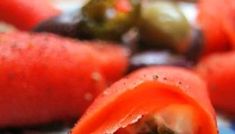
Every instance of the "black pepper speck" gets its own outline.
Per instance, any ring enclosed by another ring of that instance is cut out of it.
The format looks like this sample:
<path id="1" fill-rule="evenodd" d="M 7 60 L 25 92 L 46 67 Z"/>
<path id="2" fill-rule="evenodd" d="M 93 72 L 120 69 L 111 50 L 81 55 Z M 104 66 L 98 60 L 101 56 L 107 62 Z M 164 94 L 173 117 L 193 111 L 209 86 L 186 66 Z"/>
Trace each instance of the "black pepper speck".
<path id="1" fill-rule="evenodd" d="M 156 80 L 160 77 L 158 75 L 154 75 L 153 78 L 155 80 Z"/>

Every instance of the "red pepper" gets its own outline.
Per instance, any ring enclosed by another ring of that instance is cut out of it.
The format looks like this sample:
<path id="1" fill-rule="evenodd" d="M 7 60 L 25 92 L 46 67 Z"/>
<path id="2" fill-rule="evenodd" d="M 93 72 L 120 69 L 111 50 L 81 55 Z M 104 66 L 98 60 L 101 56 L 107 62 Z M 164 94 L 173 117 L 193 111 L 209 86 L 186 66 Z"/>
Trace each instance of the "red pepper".
<path id="1" fill-rule="evenodd" d="M 230 49 L 229 40 L 225 32 L 224 26 L 222 21 L 225 19 L 225 15 L 228 9 L 226 8 L 229 8 L 225 1 L 227 0 L 199 0 L 198 5 L 198 10 L 199 12 L 198 17 L 198 21 L 199 25 L 201 28 L 204 35 L 204 54 L 209 54 L 215 52 L 221 51 L 225 51 Z M 231 0 L 229 1 L 233 1 L 235 0 Z"/>
<path id="2" fill-rule="evenodd" d="M 128 64 L 128 60 L 127 58 L 129 54 L 129 50 L 125 49 L 121 49 L 124 51 L 120 52 L 120 47 L 116 47 L 108 45 L 108 43 L 102 42 L 99 43 L 96 44 L 103 44 L 101 45 L 94 45 L 97 43 L 93 43 L 93 45 L 92 47 L 96 50 L 95 52 L 98 57 L 97 60 L 100 60 L 96 62 L 96 64 L 100 64 L 101 72 L 106 75 L 104 76 L 106 80 L 110 80 L 108 82 L 109 84 L 114 82 L 119 79 L 123 76 L 123 73 L 119 73 L 121 72 L 125 72 L 127 68 Z M 116 61 L 112 63 L 111 61 Z M 117 50 L 117 54 L 116 52 Z"/>
<path id="3" fill-rule="evenodd" d="M 204 79 L 207 82 L 210 93 L 211 99 L 214 106 L 219 110 L 228 113 L 233 116 L 235 115 L 235 100 L 234 102 L 235 94 L 235 68 L 234 70 L 235 62 L 235 52 L 228 52 L 230 53 L 218 54 L 214 54 L 207 57 L 198 63 L 196 70 Z"/>
<path id="4" fill-rule="evenodd" d="M 0 128 L 4 127 L 21 126 L 39 124 L 53 121 L 66 120 L 76 118 L 84 112 L 84 111 L 97 95 L 110 83 L 120 78 L 124 72 L 127 66 L 127 54 L 125 49 L 115 45 L 106 45 L 109 43 L 95 42 L 81 42 L 74 40 L 62 38 L 51 34 L 30 34 L 17 32 L 19 33 L 1 33 L 0 36 L 0 115 Z M 116 53 L 110 53 L 110 50 L 114 51 Z M 110 72 L 111 68 L 114 72 Z"/>
<path id="5" fill-rule="evenodd" d="M 86 112 L 72 131 L 72 134 L 103 134 L 107 133 L 112 134 L 112 133 L 133 134 L 142 132 L 147 130 L 145 124 L 142 126 L 145 118 L 152 114 L 157 115 L 153 118 L 159 119 L 157 123 L 161 122 L 169 128 L 165 130 L 170 129 L 177 133 L 198 134 L 218 134 L 217 129 L 214 111 L 211 105 L 207 92 L 206 85 L 198 76 L 191 72 L 186 70 L 174 67 L 150 67 L 138 71 L 115 83 L 101 94 L 88 109 Z M 154 130 L 161 130 L 160 127 Z M 144 129 L 140 128 L 144 126 Z"/>
<path id="6" fill-rule="evenodd" d="M 226 11 L 224 15 L 223 14 L 223 19 L 221 19 L 223 24 L 223 28 L 225 29 L 225 32 L 229 39 L 230 43 L 232 49 L 235 49 L 235 25 L 234 27 L 235 19 L 235 1 L 233 0 L 224 0 L 224 1 L 226 4 L 226 9 L 225 7 Z"/>
<path id="7" fill-rule="evenodd" d="M 0 19 L 1 21 L 5 21 L 13 25 L 21 30 L 29 30 L 31 29 L 44 20 L 48 19 L 48 18 L 59 14 L 59 11 L 56 9 L 51 5 L 50 4 L 48 0 L 1 0 L 0 3 Z"/>

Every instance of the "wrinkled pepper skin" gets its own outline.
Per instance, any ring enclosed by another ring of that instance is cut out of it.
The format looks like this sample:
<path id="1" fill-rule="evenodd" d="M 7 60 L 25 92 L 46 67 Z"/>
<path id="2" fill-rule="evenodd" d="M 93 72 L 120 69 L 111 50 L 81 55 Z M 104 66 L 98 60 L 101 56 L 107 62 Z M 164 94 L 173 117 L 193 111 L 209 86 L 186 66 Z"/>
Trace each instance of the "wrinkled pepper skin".
<path id="1" fill-rule="evenodd" d="M 17 28 L 21 30 L 30 30 L 38 24 L 44 20 L 45 20 L 60 13 L 60 11 L 56 9 L 51 5 L 50 4 L 48 0 L 1 0 L 0 3 L 0 20 L 3 21 L 4 21 L 13 25 Z"/>
<path id="2" fill-rule="evenodd" d="M 1 33 L 0 36 L 0 117 L 0 128 L 7 127 L 27 126 L 56 121 L 61 121 L 73 119 L 81 115 L 97 95 L 110 83 L 120 78 L 126 69 L 128 60 L 126 50 L 116 45 L 108 45 L 108 43 L 100 42 L 82 42 L 61 37 L 49 34 L 31 34 L 19 32 L 14 33 Z M 111 50 L 116 52 L 114 53 L 110 53 Z M 111 68 L 114 72 L 110 73 Z"/>
<path id="3" fill-rule="evenodd" d="M 213 105 L 220 111 L 224 112 L 233 116 L 235 115 L 235 100 L 234 102 L 235 94 L 235 72 L 234 68 L 235 64 L 235 52 L 228 52 L 230 53 L 218 54 L 214 54 L 207 57 L 200 61 L 196 68 L 196 71 L 207 83 Z"/>
<path id="4" fill-rule="evenodd" d="M 217 127 L 215 118 L 215 114 L 210 102 L 209 97 L 207 93 L 207 89 L 205 84 L 198 76 L 191 72 L 186 70 L 174 67 L 148 67 L 150 68 L 145 68 L 133 73 L 126 77 L 115 83 L 101 94 L 88 109 L 80 120 L 72 130 L 72 134 L 96 134 L 115 133 L 119 129 L 136 122 L 139 118 L 153 110 L 158 111 L 170 105 L 179 104 L 187 104 L 193 107 L 196 112 L 197 119 L 192 121 L 198 125 L 200 130 L 195 134 L 217 134 Z"/>

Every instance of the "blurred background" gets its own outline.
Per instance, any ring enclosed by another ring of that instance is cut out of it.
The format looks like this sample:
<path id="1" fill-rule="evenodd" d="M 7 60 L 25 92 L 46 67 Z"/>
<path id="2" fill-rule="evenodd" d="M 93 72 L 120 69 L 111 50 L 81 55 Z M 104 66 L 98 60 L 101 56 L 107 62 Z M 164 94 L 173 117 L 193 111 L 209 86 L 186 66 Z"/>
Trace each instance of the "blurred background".
<path id="1" fill-rule="evenodd" d="M 74 8 L 78 8 L 86 2 L 88 0 L 47 0 L 54 4 L 57 8 L 68 11 L 71 10 L 76 9 Z M 0 21 L 0 32 L 10 31 L 15 30 L 13 26 L 12 28 L 12 26 Z"/>

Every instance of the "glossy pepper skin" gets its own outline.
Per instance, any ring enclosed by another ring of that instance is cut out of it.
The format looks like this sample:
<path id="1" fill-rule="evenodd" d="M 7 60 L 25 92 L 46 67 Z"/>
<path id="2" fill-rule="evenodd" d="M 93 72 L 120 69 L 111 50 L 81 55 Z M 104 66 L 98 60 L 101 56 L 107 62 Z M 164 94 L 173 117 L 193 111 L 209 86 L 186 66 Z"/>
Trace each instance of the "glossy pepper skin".
<path id="1" fill-rule="evenodd" d="M 60 11 L 56 9 L 51 5 L 50 4 L 48 0 L 31 0 L 33 1 L 27 0 L 1 0 L 0 3 L 0 20 L 11 24 L 21 30 L 30 30 L 42 21 L 47 19 L 53 16 L 58 15 Z"/>
<path id="2" fill-rule="evenodd" d="M 164 108 L 175 104 L 187 104 L 195 108 L 197 119 L 193 121 L 198 125 L 200 130 L 197 134 L 217 134 L 217 130 L 215 116 L 214 111 L 211 105 L 207 92 L 206 86 L 202 80 L 195 74 L 183 69 L 172 67 L 148 67 L 150 68 L 145 68 L 133 73 L 125 78 L 119 81 L 114 84 L 100 95 L 88 109 L 84 115 L 73 129 L 72 134 L 87 134 L 91 133 L 96 134 L 111 133 L 115 133 L 119 129 L 135 122 L 139 119 L 144 115 L 147 114 L 153 110 L 159 111 Z"/>
<path id="3" fill-rule="evenodd" d="M 124 72 L 127 66 L 127 57 L 126 50 L 115 45 L 108 45 L 108 43 L 96 42 L 81 42 L 74 40 L 72 40 L 49 34 L 31 34 L 18 32 L 16 33 L 1 33 L 0 36 L 0 117 L 0 128 L 9 127 L 26 126 L 59 121 L 69 120 L 80 116 L 97 95 L 110 83 L 120 78 Z M 115 53 L 111 53 L 110 50 L 115 51 Z M 112 68 L 113 72 L 109 72 Z"/>
<path id="4" fill-rule="evenodd" d="M 235 52 L 228 52 L 230 53 L 218 54 L 214 54 L 207 57 L 200 61 L 196 68 L 197 73 L 202 76 L 207 83 L 213 105 L 220 111 L 224 112 L 231 115 L 232 116 L 234 116 L 235 112 L 235 103 L 234 99 L 235 95 L 235 72 L 234 68 L 235 64 Z"/>
<path id="5" fill-rule="evenodd" d="M 198 16 L 197 21 L 198 19 L 198 24 L 201 28 L 204 36 L 204 55 L 207 55 L 216 52 L 226 51 L 231 49 L 231 40 L 228 35 L 228 31 L 233 31 L 234 33 L 234 29 L 230 26 L 232 26 L 230 20 L 235 17 L 233 16 L 235 7 L 233 6 L 235 5 L 234 0 L 199 0 L 198 5 Z"/>
<path id="6" fill-rule="evenodd" d="M 223 26 L 225 30 L 225 32 L 229 40 L 230 46 L 231 49 L 235 49 L 235 29 L 234 31 L 235 25 L 234 27 L 235 19 L 235 1 L 231 0 L 225 0 L 224 2 L 226 6 L 224 10 L 226 11 L 224 15 L 221 17 L 225 17 L 222 20 Z"/>

